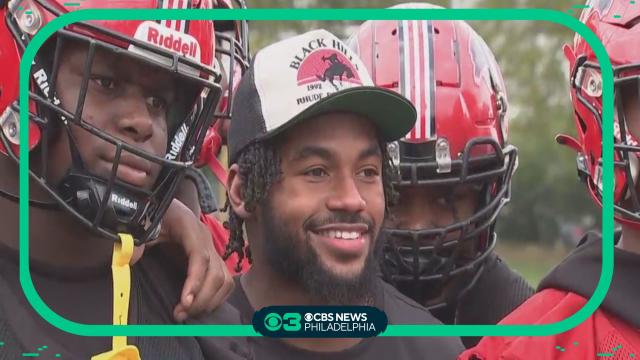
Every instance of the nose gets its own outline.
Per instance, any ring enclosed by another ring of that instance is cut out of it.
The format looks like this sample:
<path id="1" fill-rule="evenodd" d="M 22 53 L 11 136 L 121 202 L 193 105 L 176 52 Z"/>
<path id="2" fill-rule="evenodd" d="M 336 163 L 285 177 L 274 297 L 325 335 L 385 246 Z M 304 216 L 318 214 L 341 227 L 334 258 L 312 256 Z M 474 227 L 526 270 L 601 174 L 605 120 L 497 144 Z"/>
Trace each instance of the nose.
<path id="1" fill-rule="evenodd" d="M 353 176 L 341 176 L 335 183 L 333 192 L 327 202 L 327 209 L 334 211 L 342 211 L 356 213 L 363 211 L 366 206 L 366 202 L 362 196 Z"/>
<path id="2" fill-rule="evenodd" d="M 143 143 L 152 138 L 154 129 L 152 115 L 149 110 L 147 105 L 146 98 L 140 93 L 136 93 L 130 95 L 119 104 L 115 105 L 120 107 L 120 114 L 117 123 L 117 129 L 119 137 L 124 140 L 129 140 L 135 143 Z"/>

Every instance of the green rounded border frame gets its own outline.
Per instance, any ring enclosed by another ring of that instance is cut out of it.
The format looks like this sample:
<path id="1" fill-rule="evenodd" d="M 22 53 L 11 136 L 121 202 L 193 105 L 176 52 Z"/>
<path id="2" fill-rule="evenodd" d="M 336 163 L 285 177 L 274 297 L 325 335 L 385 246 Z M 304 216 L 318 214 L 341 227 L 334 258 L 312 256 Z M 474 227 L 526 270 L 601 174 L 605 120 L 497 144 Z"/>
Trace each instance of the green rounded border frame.
<path id="1" fill-rule="evenodd" d="M 589 317 L 603 301 L 610 284 L 613 272 L 613 229 L 614 225 L 613 198 L 613 72 L 611 63 L 605 48 L 592 31 L 576 19 L 563 12 L 547 9 L 379 9 L 350 9 L 218 9 L 214 10 L 128 9 L 81 9 L 69 12 L 45 25 L 34 37 L 25 50 L 20 66 L 20 105 L 22 109 L 28 108 L 28 88 L 31 64 L 38 50 L 55 31 L 74 22 L 92 20 L 159 20 L 168 19 L 271 20 L 279 21 L 322 20 L 416 20 L 421 19 L 444 20 L 524 20 L 545 21 L 564 25 L 581 35 L 592 47 L 601 65 L 603 85 L 603 190 L 602 223 L 603 243 L 602 272 L 594 294 L 582 308 L 570 317 L 556 323 L 539 325 L 390 325 L 381 336 L 539 336 L 552 335 L 564 332 L 578 325 Z M 22 131 L 20 135 L 20 152 L 22 159 L 19 165 L 19 266 L 20 282 L 27 299 L 39 315 L 54 326 L 66 332 L 82 336 L 260 336 L 251 325 L 90 325 L 73 322 L 54 312 L 41 298 L 34 287 L 29 268 L 29 183 L 28 166 L 29 162 L 28 131 Z M 20 115 L 20 128 L 28 129 L 28 113 L 23 111 Z"/>

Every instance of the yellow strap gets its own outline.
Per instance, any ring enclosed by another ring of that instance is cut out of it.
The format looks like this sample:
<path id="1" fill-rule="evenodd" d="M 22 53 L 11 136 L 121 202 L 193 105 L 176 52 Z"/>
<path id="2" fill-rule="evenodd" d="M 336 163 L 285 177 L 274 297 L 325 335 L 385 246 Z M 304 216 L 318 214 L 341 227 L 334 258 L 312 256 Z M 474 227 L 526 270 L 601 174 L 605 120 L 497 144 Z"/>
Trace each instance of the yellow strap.
<path id="1" fill-rule="evenodd" d="M 129 263 L 133 254 L 134 243 L 133 238 L 130 234 L 119 234 L 120 238 L 120 242 L 115 242 L 112 263 L 113 285 L 113 325 L 126 325 L 128 321 L 128 316 L 131 282 L 131 276 Z M 93 356 L 91 360 L 140 360 L 139 350 L 134 346 L 127 344 L 127 336 L 113 336 L 113 349 L 104 353 Z"/>
<path id="2" fill-rule="evenodd" d="M 112 350 L 92 357 L 92 360 L 141 360 L 138 349 L 134 346 L 130 345 L 126 345 L 125 347 L 118 350 Z"/>

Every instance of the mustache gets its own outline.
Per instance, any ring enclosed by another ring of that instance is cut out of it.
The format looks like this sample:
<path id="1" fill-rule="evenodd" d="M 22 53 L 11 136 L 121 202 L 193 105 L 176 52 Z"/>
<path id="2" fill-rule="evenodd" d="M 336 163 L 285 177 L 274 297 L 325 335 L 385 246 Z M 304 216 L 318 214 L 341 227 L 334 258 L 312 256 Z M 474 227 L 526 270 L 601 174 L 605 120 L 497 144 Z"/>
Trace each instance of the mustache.
<path id="1" fill-rule="evenodd" d="M 303 229 L 309 231 L 323 226 L 337 223 L 350 224 L 367 224 L 370 234 L 374 228 L 374 221 L 369 217 L 365 217 L 356 213 L 340 211 L 335 211 L 326 215 L 307 218 L 303 223 Z"/>

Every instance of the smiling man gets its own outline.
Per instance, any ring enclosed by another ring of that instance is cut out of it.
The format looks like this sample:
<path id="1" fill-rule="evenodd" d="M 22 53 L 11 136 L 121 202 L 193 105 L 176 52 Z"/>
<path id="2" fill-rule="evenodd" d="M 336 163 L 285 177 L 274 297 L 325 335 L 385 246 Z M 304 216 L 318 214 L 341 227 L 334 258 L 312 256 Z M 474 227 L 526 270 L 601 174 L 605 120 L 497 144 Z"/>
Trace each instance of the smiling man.
<path id="1" fill-rule="evenodd" d="M 394 92 L 374 87 L 360 59 L 333 35 L 323 30 L 317 30 L 273 44 L 260 51 L 239 86 L 228 140 L 231 164 L 228 182 L 231 234 L 230 248 L 243 255 L 245 228 L 253 267 L 245 274 L 237 278 L 237 286 L 229 301 L 240 310 L 244 323 L 250 323 L 255 310 L 274 305 L 369 305 L 385 311 L 391 324 L 438 324 L 427 311 L 378 278 L 377 260 L 381 247 L 377 238 L 392 196 L 391 178 L 394 173 L 387 151 L 387 142 L 400 138 L 414 126 L 415 109 L 408 100 Z M 280 339 L 257 338 L 251 340 L 254 354 L 260 359 L 313 359 L 317 358 L 348 359 L 394 358 L 411 359 L 429 354 L 438 359 L 452 359 L 463 348 L 458 338 L 397 338 L 357 339 Z"/>

